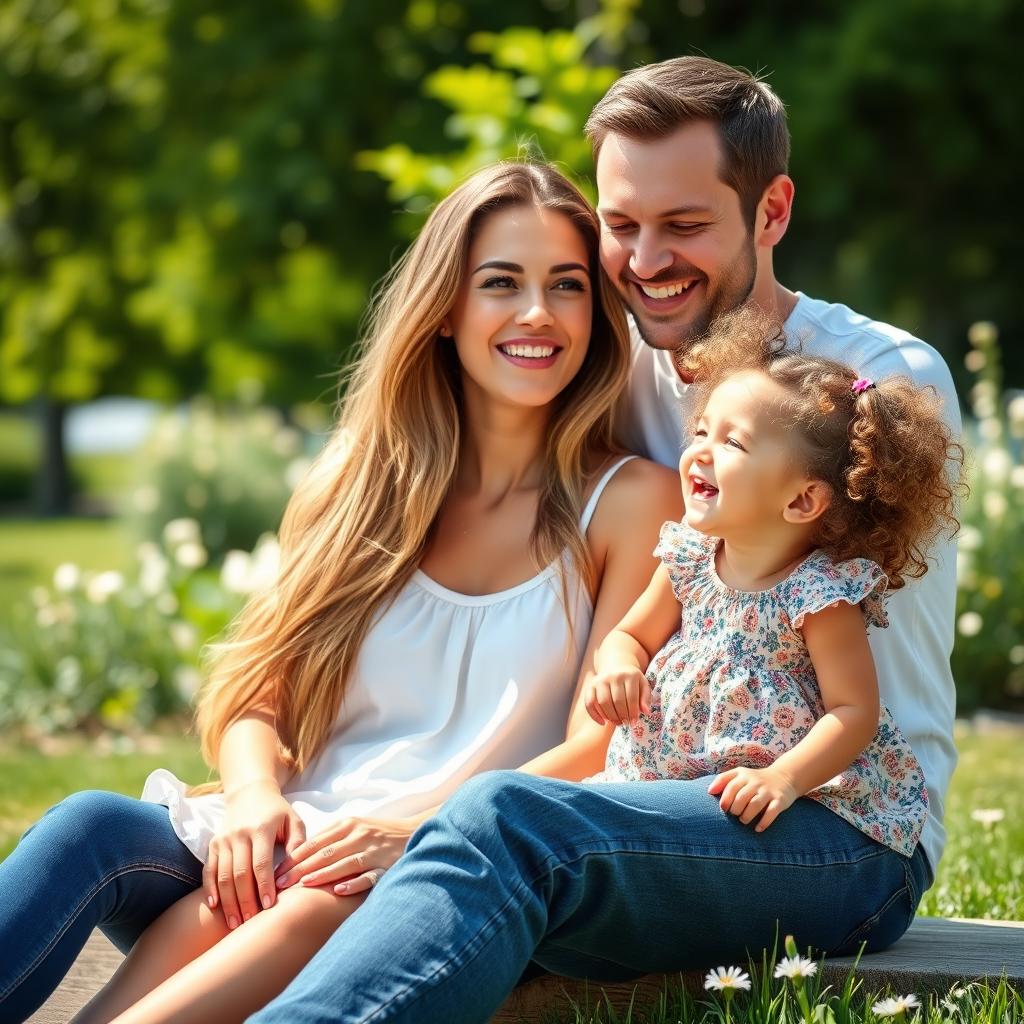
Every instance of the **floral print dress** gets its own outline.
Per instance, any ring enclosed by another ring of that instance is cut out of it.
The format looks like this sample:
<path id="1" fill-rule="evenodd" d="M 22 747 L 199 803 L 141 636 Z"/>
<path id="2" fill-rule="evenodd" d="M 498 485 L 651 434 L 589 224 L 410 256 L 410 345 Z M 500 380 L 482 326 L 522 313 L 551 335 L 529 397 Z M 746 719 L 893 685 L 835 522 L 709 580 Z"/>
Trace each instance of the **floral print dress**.
<path id="1" fill-rule="evenodd" d="M 603 773 L 587 781 L 602 782 L 699 778 L 741 766 L 761 768 L 795 746 L 825 712 L 813 667 L 800 630 L 805 616 L 842 602 L 861 605 L 868 626 L 888 626 L 882 600 L 888 581 L 878 565 L 864 558 L 835 563 L 820 549 L 809 554 L 790 575 L 772 588 L 756 592 L 733 591 L 719 579 L 714 563 L 719 539 L 705 536 L 682 523 L 664 523 L 655 555 L 661 558 L 682 608 L 680 628 L 651 661 L 647 674 L 653 690 L 651 710 L 635 725 L 615 729 Z M 906 856 L 912 855 L 927 816 L 928 802 L 923 770 L 885 707 L 875 737 L 849 768 L 806 796 L 824 805 L 872 838 Z"/>

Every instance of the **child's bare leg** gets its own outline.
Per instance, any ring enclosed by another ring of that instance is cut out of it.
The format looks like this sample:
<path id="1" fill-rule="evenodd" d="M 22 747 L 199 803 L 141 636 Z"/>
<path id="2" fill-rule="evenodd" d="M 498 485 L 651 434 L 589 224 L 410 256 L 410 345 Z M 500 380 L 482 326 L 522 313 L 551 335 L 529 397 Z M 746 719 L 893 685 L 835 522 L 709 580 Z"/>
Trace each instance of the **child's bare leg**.
<path id="1" fill-rule="evenodd" d="M 343 922 L 365 900 L 365 894 L 349 897 L 337 897 L 330 887 L 311 888 L 298 885 L 279 894 L 277 904 L 229 932 L 117 1017 L 116 1024 L 196 1024 L 207 1021 L 228 1024 L 242 1021 L 279 994 Z M 112 1017 L 88 1017 L 89 1024 L 110 1021 Z"/>

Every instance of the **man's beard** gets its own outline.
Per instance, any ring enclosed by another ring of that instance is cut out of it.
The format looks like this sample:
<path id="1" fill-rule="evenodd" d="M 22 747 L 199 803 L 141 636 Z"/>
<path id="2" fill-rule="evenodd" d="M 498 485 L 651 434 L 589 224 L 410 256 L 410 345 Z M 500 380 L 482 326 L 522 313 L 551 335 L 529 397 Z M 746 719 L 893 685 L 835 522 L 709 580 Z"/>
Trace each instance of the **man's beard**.
<path id="1" fill-rule="evenodd" d="M 736 257 L 719 280 L 714 290 L 708 292 L 705 306 L 692 321 L 678 326 L 663 322 L 646 326 L 642 318 L 647 312 L 641 309 L 639 314 L 633 307 L 629 307 L 641 337 L 648 346 L 658 349 L 667 349 L 683 354 L 699 341 L 707 337 L 712 326 L 719 317 L 743 305 L 753 291 L 756 277 L 756 253 L 752 236 L 749 232 Z M 679 273 L 679 268 L 673 266 L 670 277 L 668 273 L 662 274 L 669 281 L 698 272 L 695 267 Z M 707 284 L 707 276 L 702 274 L 702 283 Z"/>

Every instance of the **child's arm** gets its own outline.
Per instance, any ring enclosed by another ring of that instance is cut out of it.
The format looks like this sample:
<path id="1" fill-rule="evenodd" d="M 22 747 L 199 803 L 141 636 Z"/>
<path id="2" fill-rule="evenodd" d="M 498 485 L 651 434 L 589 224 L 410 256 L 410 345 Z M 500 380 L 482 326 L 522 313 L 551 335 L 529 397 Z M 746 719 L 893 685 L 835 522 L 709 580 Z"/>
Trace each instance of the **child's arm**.
<path id="1" fill-rule="evenodd" d="M 659 565 L 646 589 L 619 623 L 606 637 L 595 653 L 593 674 L 586 683 L 584 703 L 588 713 L 598 724 L 636 722 L 640 714 L 649 711 L 650 687 L 644 675 L 653 653 L 658 650 L 679 626 L 680 608 L 664 565 Z"/>
<path id="2" fill-rule="evenodd" d="M 799 797 L 817 788 L 850 766 L 877 731 L 880 710 L 877 677 L 860 607 L 843 603 L 806 616 L 803 627 L 804 637 L 817 677 L 826 713 L 796 746 L 779 757 L 771 766 L 763 769 L 737 768 L 716 777 L 709 788 L 711 795 L 721 794 L 720 805 L 748 824 L 760 815 L 756 831 L 763 831 Z"/>

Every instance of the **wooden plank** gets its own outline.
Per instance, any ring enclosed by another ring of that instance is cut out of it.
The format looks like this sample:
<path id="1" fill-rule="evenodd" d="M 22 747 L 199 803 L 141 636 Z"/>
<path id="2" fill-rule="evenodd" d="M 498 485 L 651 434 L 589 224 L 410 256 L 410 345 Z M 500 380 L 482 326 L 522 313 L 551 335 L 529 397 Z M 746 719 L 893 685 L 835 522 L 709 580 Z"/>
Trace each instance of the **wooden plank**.
<path id="1" fill-rule="evenodd" d="M 917 917 L 904 937 L 886 951 L 862 957 L 856 973 L 866 991 L 877 992 L 890 985 L 896 993 L 945 992 L 964 981 L 985 978 L 997 979 L 1004 973 L 1018 991 L 1024 990 L 1024 922 L 1002 922 L 937 919 Z M 636 1006 L 654 1003 L 667 984 L 682 984 L 692 992 L 702 991 L 705 970 L 670 974 L 651 974 L 631 982 L 601 985 L 549 975 L 519 986 L 493 1018 L 491 1024 L 519 1024 L 520 1020 L 538 1019 L 543 1010 L 568 997 L 582 1005 L 593 1005 L 605 996 L 621 1012 L 635 999 Z M 853 958 L 827 959 L 822 970 L 826 983 L 841 986 L 853 965 Z"/>
<path id="2" fill-rule="evenodd" d="M 40 1009 L 27 1020 L 26 1024 L 66 1024 L 108 980 L 123 959 L 122 955 L 99 930 L 93 932 L 76 961 L 58 989 Z"/>
<path id="3" fill-rule="evenodd" d="M 889 985 L 898 993 L 945 992 L 963 981 L 1005 975 L 1019 991 L 1024 990 L 1024 922 L 1003 922 L 918 918 L 904 937 L 888 950 L 861 958 L 857 973 L 867 990 L 878 991 Z M 542 1013 L 569 997 L 582 1004 L 592 1004 L 604 994 L 622 1011 L 635 996 L 637 1005 L 654 1002 L 667 983 L 676 984 L 680 981 L 693 991 L 701 991 L 704 974 L 703 970 L 671 975 L 649 975 L 629 983 L 602 985 L 548 975 L 519 986 L 492 1020 L 492 1024 L 519 1024 L 520 1020 L 538 1019 Z M 99 932 L 93 934 L 65 981 L 48 1002 L 30 1019 L 29 1024 L 65 1024 L 109 978 L 123 957 Z M 854 963 L 851 957 L 826 961 L 823 971 L 827 982 L 840 985 Z"/>

